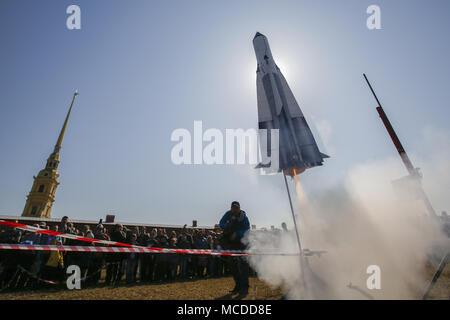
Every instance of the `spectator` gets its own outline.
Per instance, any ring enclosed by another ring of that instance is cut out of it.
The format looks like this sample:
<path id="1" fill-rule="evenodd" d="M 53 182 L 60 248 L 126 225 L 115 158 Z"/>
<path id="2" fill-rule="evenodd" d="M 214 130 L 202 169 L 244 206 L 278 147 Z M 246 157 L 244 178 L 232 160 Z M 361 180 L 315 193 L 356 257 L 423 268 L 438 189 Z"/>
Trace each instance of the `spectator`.
<path id="1" fill-rule="evenodd" d="M 42 273 L 43 277 L 48 280 L 63 281 L 64 277 L 64 273 L 63 272 L 64 268 L 64 264 L 63 253 L 58 250 L 51 250 L 48 261 L 45 264 Z M 62 245 L 61 241 L 57 241 L 55 237 L 50 244 L 55 245 Z"/>
<path id="2" fill-rule="evenodd" d="M 168 280 L 172 280 L 176 278 L 178 270 L 179 262 L 179 256 L 180 255 L 171 253 L 172 254 L 168 254 Z M 177 238 L 175 237 L 170 239 L 169 244 L 169 248 L 173 249 L 177 249 Z"/>
<path id="3" fill-rule="evenodd" d="M 169 270 L 169 260 L 168 253 L 158 253 L 156 257 L 156 273 L 155 278 L 159 281 L 163 281 L 167 279 L 167 277 Z M 169 243 L 167 238 L 164 234 L 164 233 L 165 232 L 160 229 L 160 234 L 157 239 L 158 241 L 159 247 L 163 248 L 167 248 L 169 247 Z"/>
<path id="4" fill-rule="evenodd" d="M 131 252 L 127 254 L 126 263 L 126 283 L 128 284 L 132 284 L 136 282 L 136 267 L 138 259 L 138 255 L 134 252 Z M 137 234 L 132 232 L 129 237 L 128 242 L 129 244 L 133 245 L 137 245 Z"/>
<path id="5" fill-rule="evenodd" d="M 21 254 L 18 254 L 12 250 L 6 250 L 2 255 L 3 260 L 2 263 L 3 271 L 0 277 L 0 284 L 4 285 L 6 284 L 13 288 L 17 279 L 19 275 L 18 263 L 21 258 Z M 11 228 L 1 233 L 1 237 L 0 239 L 2 243 L 17 244 L 19 243 L 22 235 L 21 231 L 15 228 Z"/>
<path id="6" fill-rule="evenodd" d="M 139 256 L 139 266 L 140 278 L 140 282 L 145 282 L 149 280 L 149 267 L 151 259 L 151 258 L 150 254 L 146 253 L 140 253 Z M 145 226 L 141 228 L 140 233 L 138 239 L 138 244 L 143 247 L 149 247 L 150 237 Z"/>
<path id="7" fill-rule="evenodd" d="M 111 256 L 111 260 L 107 268 L 106 278 L 105 282 L 108 286 L 111 282 L 115 285 L 118 285 L 123 275 L 123 257 L 121 253 L 109 253 Z M 111 234 L 111 240 L 122 243 L 126 243 L 126 235 L 123 227 L 120 223 L 114 226 L 114 230 Z"/>
<path id="8" fill-rule="evenodd" d="M 215 256 L 210 255 L 211 256 L 206 256 L 208 265 L 207 266 L 207 274 L 211 277 L 215 277 L 215 267 L 216 269 L 215 262 Z M 212 235 L 208 235 L 207 240 L 208 249 L 214 250 L 215 248 L 214 241 Z"/>
<path id="9" fill-rule="evenodd" d="M 224 275 L 224 261 L 222 256 L 214 256 L 215 262 L 216 272 L 216 276 L 219 277 L 225 276 Z M 223 249 L 218 238 L 215 238 L 214 241 L 214 246 L 215 250 L 223 250 Z"/>
<path id="10" fill-rule="evenodd" d="M 147 255 L 149 259 L 148 272 L 148 276 L 145 278 L 149 281 L 153 281 L 155 276 L 156 264 L 156 258 L 158 254 L 154 254 L 152 253 L 150 254 L 146 254 L 146 257 Z M 155 228 L 150 232 L 150 236 L 149 240 L 147 244 L 147 247 L 159 247 L 159 243 L 157 239 L 157 229 Z"/>
<path id="11" fill-rule="evenodd" d="M 190 261 L 190 256 L 188 255 L 181 255 L 180 258 L 180 264 L 179 277 L 184 280 L 187 276 L 188 268 L 187 270 L 189 259 Z M 192 244 L 188 241 L 186 234 L 181 234 L 177 243 L 178 243 L 178 248 L 183 249 L 190 249 L 192 248 Z"/>
<path id="12" fill-rule="evenodd" d="M 104 253 L 96 252 L 91 254 L 90 258 L 90 262 L 88 268 L 87 276 L 88 278 L 86 282 L 90 285 L 96 285 L 100 279 L 101 273 L 100 272 L 104 262 L 107 258 L 113 256 L 110 254 L 106 254 L 106 259 L 104 259 Z M 110 241 L 110 239 L 106 231 L 102 224 L 98 224 L 95 229 L 94 236 L 95 239 L 104 240 Z M 103 246 L 100 244 L 93 244 L 96 246 Z M 112 261 L 111 259 L 106 262 Z"/>
<path id="13" fill-rule="evenodd" d="M 66 216 L 64 216 L 61 220 L 60 225 L 59 223 L 59 228 L 60 232 L 66 233 L 70 233 L 68 224 L 69 220 L 70 219 Z"/>
<path id="14" fill-rule="evenodd" d="M 88 225 L 85 225 L 83 231 L 83 236 L 87 238 L 93 239 L 95 238 L 94 233 L 93 233 Z"/>
<path id="15" fill-rule="evenodd" d="M 196 255 L 196 276 L 202 278 L 206 277 L 205 276 L 204 272 L 208 262 L 207 256 L 203 255 Z M 197 231 L 194 236 L 194 248 L 197 249 L 208 249 L 208 244 L 206 239 L 203 235 L 203 232 L 201 232 Z"/>

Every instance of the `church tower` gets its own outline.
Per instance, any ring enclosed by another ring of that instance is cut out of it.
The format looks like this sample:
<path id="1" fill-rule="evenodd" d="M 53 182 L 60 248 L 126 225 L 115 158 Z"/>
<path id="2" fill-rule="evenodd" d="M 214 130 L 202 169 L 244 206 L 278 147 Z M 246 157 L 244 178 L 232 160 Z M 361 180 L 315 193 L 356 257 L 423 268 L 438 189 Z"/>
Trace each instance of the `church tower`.
<path id="1" fill-rule="evenodd" d="M 37 176 L 33 176 L 34 181 L 23 211 L 22 216 L 27 217 L 33 217 L 50 218 L 51 209 L 54 202 L 56 189 L 59 184 L 58 178 L 59 176 L 57 170 L 60 160 L 60 151 L 67 126 L 75 99 L 78 94 L 76 90 L 75 92 L 70 107 L 53 152 L 50 155 L 47 161 L 45 168 L 41 170 Z"/>

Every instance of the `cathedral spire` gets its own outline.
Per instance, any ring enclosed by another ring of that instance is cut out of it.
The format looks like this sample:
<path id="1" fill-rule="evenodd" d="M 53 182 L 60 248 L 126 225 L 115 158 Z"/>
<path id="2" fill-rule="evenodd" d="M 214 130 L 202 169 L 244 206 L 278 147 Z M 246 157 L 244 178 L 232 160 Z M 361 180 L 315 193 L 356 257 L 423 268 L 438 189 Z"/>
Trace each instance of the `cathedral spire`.
<path id="1" fill-rule="evenodd" d="M 51 153 L 48 159 L 45 168 L 40 171 L 38 175 L 33 177 L 34 181 L 23 211 L 22 216 L 50 218 L 51 209 L 54 202 L 56 189 L 59 184 L 59 175 L 57 170 L 60 160 L 60 156 L 59 151 L 60 151 L 67 126 L 75 99 L 79 92 L 75 91 L 73 97 L 70 107 L 61 130 L 56 144 L 53 153 Z"/>
<path id="2" fill-rule="evenodd" d="M 59 136 L 56 144 L 54 150 L 55 153 L 59 152 L 62 146 L 63 139 L 64 137 L 68 122 L 75 99 L 78 94 L 78 92 L 79 91 L 75 90 L 71 104 L 65 120 Z"/>

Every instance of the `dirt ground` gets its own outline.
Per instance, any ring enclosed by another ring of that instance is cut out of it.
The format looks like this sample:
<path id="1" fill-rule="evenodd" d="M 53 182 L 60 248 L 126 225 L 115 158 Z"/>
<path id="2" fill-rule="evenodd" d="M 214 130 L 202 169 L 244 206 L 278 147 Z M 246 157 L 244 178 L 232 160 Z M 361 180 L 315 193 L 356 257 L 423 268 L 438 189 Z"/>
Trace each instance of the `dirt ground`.
<path id="1" fill-rule="evenodd" d="M 225 296 L 234 286 L 233 278 L 228 278 L 222 278 L 179 282 L 128 286 L 124 285 L 115 288 L 111 287 L 104 287 L 86 288 L 81 290 L 51 289 L 36 291 L 24 291 L 9 293 L 0 293 L 0 300 L 103 300 L 211 300 L 218 299 Z M 272 288 L 262 281 L 251 277 L 249 295 L 242 300 L 268 300 L 281 299 L 282 293 L 280 289 Z"/>
<path id="2" fill-rule="evenodd" d="M 438 280 L 435 284 L 429 295 L 428 299 L 435 300 L 450 300 L 450 263 L 444 269 Z M 427 268 L 427 274 L 430 282 L 436 270 L 437 266 L 434 268 Z"/>
<path id="3" fill-rule="evenodd" d="M 164 283 L 127 286 L 123 285 L 118 287 L 102 286 L 102 285 L 92 288 L 84 288 L 81 290 L 70 290 L 63 288 L 51 288 L 37 291 L 25 290 L 14 292 L 0 292 L 0 300 L 211 300 L 223 298 L 227 295 L 228 291 L 233 288 L 234 283 L 231 277 L 225 278 L 215 278 L 211 279 Z M 266 283 L 256 278 L 250 278 L 250 288 L 249 293 L 243 300 L 276 300 L 281 299 L 283 294 L 280 288 L 272 288 Z M 448 264 L 430 293 L 429 299 L 449 300 L 450 296 L 450 267 Z M 430 281 L 434 275 L 435 268 L 429 268 L 427 271 L 427 277 Z M 417 299 L 421 299 L 423 292 L 417 292 Z"/>

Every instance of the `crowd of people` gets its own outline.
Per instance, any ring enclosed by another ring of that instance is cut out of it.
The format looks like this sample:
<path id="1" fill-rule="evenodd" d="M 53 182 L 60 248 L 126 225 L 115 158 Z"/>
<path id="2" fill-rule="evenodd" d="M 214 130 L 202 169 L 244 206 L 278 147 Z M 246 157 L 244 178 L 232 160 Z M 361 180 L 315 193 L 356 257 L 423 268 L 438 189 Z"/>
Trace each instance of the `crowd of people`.
<path id="1" fill-rule="evenodd" d="M 67 266 L 76 265 L 80 268 L 83 287 L 101 285 L 112 285 L 159 282 L 229 276 L 230 272 L 227 261 L 228 257 L 213 255 L 198 255 L 163 253 L 112 253 L 64 251 L 60 250 L 50 251 L 41 251 L 27 250 L 23 251 L 9 250 L 0 250 L 0 289 L 9 289 L 14 290 L 26 288 L 34 289 L 49 286 L 53 286 L 47 280 L 65 285 Z M 115 224 L 109 232 L 106 227 L 100 223 L 92 230 L 87 224 L 80 229 L 75 228 L 73 223 L 69 221 L 68 217 L 63 217 L 59 225 L 48 227 L 44 221 L 34 227 L 78 235 L 86 238 L 106 240 L 147 247 L 152 247 L 186 249 L 223 249 L 221 242 L 223 231 L 219 228 L 212 230 L 189 228 L 185 225 L 182 230 L 167 231 L 163 228 L 134 227 L 128 228 L 120 224 Z M 47 245 L 57 245 L 106 246 L 92 242 L 70 239 L 56 235 L 49 235 L 25 231 L 15 228 L 9 228 L 0 232 L 0 243 Z"/>

